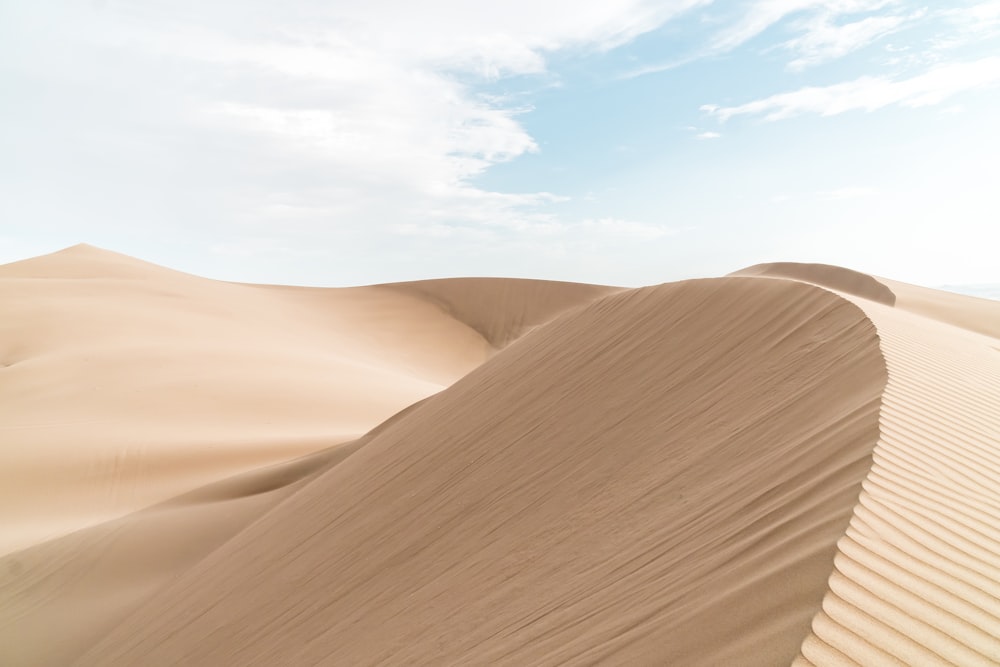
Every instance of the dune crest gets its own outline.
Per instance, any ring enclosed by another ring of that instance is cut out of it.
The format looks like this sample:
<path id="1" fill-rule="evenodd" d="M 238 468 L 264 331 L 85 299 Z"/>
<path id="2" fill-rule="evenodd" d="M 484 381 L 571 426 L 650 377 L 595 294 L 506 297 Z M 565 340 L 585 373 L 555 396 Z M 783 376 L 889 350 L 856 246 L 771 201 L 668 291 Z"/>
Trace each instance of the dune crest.
<path id="1" fill-rule="evenodd" d="M 857 308 L 831 293 L 794 282 L 730 278 L 672 284 L 614 294 L 556 320 L 399 419 L 344 462 L 309 483 L 162 591 L 88 651 L 77 665 L 136 662 L 219 664 L 551 664 L 578 663 L 769 664 L 792 660 L 824 593 L 836 543 L 851 513 L 877 436 L 878 399 L 886 378 L 873 327 Z"/>
<path id="2" fill-rule="evenodd" d="M 857 296 L 891 306 L 895 303 L 896 297 L 891 288 L 870 275 L 842 267 L 824 264 L 809 263 L 777 262 L 756 265 L 739 270 L 729 275 L 788 278 L 814 284 L 848 294 Z"/>
<path id="3" fill-rule="evenodd" d="M 478 332 L 495 348 L 501 348 L 533 328 L 550 321 L 567 310 L 622 289 L 605 286 L 553 281 L 499 278 L 461 278 L 457 279 L 441 279 L 388 284 L 383 286 L 419 296 L 439 305 L 449 314 Z"/>
<path id="4" fill-rule="evenodd" d="M 190 664 L 361 664 L 992 665 L 1000 658 L 1000 303 L 936 291 L 826 265 L 779 263 L 753 266 L 726 277 L 632 289 L 516 279 L 446 279 L 340 289 L 235 284 L 209 280 L 84 245 L 0 268 L 0 558 L 0 663 L 21 665 Z"/>
<path id="5" fill-rule="evenodd" d="M 6 264 L 0 265 L 0 278 L 69 279 L 87 280 L 102 279 L 153 279 L 157 277 L 169 276 L 175 280 L 187 277 L 197 281 L 204 279 L 127 255 L 91 245 L 81 243 L 53 253 Z"/>
<path id="6" fill-rule="evenodd" d="M 1000 424 L 1000 342 L 906 310 L 859 302 L 877 326 L 889 373 L 880 416 L 880 436 L 871 470 L 845 536 L 840 542 L 828 592 L 796 665 L 882 664 L 915 665 L 994 665 L 1000 663 Z"/>

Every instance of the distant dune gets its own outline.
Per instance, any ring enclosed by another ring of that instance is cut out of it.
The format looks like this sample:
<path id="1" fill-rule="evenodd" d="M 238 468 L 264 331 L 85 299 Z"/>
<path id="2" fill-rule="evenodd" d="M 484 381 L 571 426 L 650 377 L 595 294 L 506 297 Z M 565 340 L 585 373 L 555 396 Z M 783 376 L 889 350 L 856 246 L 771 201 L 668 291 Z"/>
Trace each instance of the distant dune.
<path id="1" fill-rule="evenodd" d="M 452 316 L 478 332 L 493 346 L 501 348 L 533 328 L 546 323 L 572 305 L 587 302 L 621 289 L 587 284 L 515 279 L 479 278 L 443 279 L 390 284 L 385 286 L 438 304 Z"/>
<path id="2" fill-rule="evenodd" d="M 338 289 L 249 285 L 209 281 L 89 246 L 0 267 L 0 564 L 0 664 L 21 665 L 555 665 L 559 664 L 700 665 L 998 664 L 1000 648 L 1000 303 L 902 284 L 833 266 L 785 263 L 757 265 L 728 276 L 631 289 L 541 281 L 469 278 Z"/>
<path id="3" fill-rule="evenodd" d="M 78 246 L 62 252 L 0 267 L 0 295 L 6 316 L 0 324 L 0 359 L 4 380 L 0 387 L 0 428 L 11 444 L 0 451 L 0 554 L 125 513 L 226 476 L 356 439 L 393 413 L 449 385 L 493 354 L 495 344 L 417 291 L 401 286 L 322 290 L 223 283 L 187 275 L 96 248 Z M 546 293 L 546 312 L 532 312 L 536 321 L 600 292 Z M 36 484 L 36 472 L 45 469 L 47 483 Z"/>
<path id="4" fill-rule="evenodd" d="M 947 285 L 940 287 L 941 290 L 982 298 L 994 300 L 1000 300 L 1000 283 L 995 284 L 977 284 Z"/>

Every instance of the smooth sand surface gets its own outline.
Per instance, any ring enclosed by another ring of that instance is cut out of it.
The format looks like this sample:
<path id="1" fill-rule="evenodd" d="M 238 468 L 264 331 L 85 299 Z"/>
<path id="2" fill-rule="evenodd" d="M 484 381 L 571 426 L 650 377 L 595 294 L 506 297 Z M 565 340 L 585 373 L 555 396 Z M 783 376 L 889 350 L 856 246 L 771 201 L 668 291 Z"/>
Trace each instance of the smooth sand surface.
<path id="1" fill-rule="evenodd" d="M 514 279 L 479 278 L 429 280 L 384 285 L 438 304 L 451 315 L 478 332 L 496 348 L 501 348 L 530 330 L 551 320 L 570 305 L 586 302 L 618 291 L 622 288 L 564 282 Z"/>
<path id="2" fill-rule="evenodd" d="M 1000 621 L 1000 303 L 929 290 L 832 266 L 784 263 L 752 266 L 725 278 L 688 281 L 633 290 L 543 281 L 452 279 L 345 289 L 315 289 L 219 283 L 85 246 L 0 267 L 0 304 L 15 317 L 0 321 L 0 526 L 0 665 L 503 664 L 742 665 L 999 664 Z"/>
<path id="3" fill-rule="evenodd" d="M 1000 302 L 916 286 L 885 279 L 879 277 L 879 281 L 891 288 L 897 297 L 896 306 L 901 309 L 994 338 L 1000 338 Z"/>
<path id="4" fill-rule="evenodd" d="M 415 290 L 388 288 L 315 289 L 233 284 L 203 279 L 88 246 L 79 246 L 54 254 L 0 267 L 0 439 L 0 555 L 144 507 L 238 472 L 286 460 L 355 439 L 397 411 L 451 384 L 494 353 L 494 344 Z M 547 308 L 533 313 L 539 321 L 588 298 L 590 293 L 549 290 Z"/>
<path id="5" fill-rule="evenodd" d="M 756 276 L 792 279 L 819 285 L 849 295 L 893 306 L 897 296 L 889 286 L 872 276 L 849 269 L 830 265 L 787 262 L 775 262 L 756 265 L 742 269 L 729 275 Z"/>
<path id="6" fill-rule="evenodd" d="M 311 290 L 238 285 L 201 279 L 84 245 L 51 255 L 0 267 L 0 295 L 4 316 L 0 324 L 0 507 L 0 554 L 162 501 L 213 480 L 355 439 L 396 411 L 443 388 L 482 362 L 491 352 L 482 337 L 430 304 L 385 289 Z"/>

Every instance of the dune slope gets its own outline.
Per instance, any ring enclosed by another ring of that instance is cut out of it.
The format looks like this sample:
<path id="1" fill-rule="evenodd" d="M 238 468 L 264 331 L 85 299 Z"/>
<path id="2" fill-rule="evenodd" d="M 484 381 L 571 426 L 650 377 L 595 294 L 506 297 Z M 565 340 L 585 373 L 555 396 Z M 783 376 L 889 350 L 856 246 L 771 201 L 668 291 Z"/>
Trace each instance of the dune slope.
<path id="1" fill-rule="evenodd" d="M 891 289 L 896 296 L 895 307 L 935 320 L 995 338 L 1000 338 L 1000 301 L 985 299 L 912 285 L 883 278 L 878 280 Z M 917 324 L 916 320 L 910 320 L 911 324 Z"/>
<path id="2" fill-rule="evenodd" d="M 858 308 L 825 290 L 791 281 L 730 278 L 679 283 L 613 294 L 567 315 L 507 348 L 457 383 L 399 418 L 344 461 L 313 479 L 164 589 L 88 650 L 76 664 L 591 664 L 774 664 L 792 661 L 824 594 L 836 544 L 849 520 L 877 438 L 878 401 L 887 377 L 874 328 Z"/>
<path id="3" fill-rule="evenodd" d="M 241 285 L 202 279 L 85 245 L 0 268 L 0 423 L 0 554 L 135 510 L 241 471 L 290 459 L 357 437 L 398 410 L 445 387 L 493 353 L 478 334 L 430 304 L 385 290 L 318 290 Z"/>
<path id="4" fill-rule="evenodd" d="M 326 289 L 234 284 L 204 279 L 87 245 L 0 267 L 0 451 L 0 555 L 125 514 L 232 475 L 297 457 L 357 438 L 394 413 L 454 382 L 495 353 L 495 346 L 467 324 L 454 318 L 435 301 L 415 291 L 380 287 Z M 532 323 L 597 293 L 570 289 L 552 297 Z M 492 333 L 507 342 L 518 334 L 501 328 Z M 501 302 L 493 310 L 496 318 L 504 318 Z M 461 291 L 461 281 L 450 281 L 454 290 Z M 489 280 L 476 286 L 492 290 Z"/>
<path id="5" fill-rule="evenodd" d="M 968 298 L 894 283 L 903 296 L 895 309 L 858 300 L 878 328 L 889 376 L 880 417 L 880 436 L 871 470 L 844 538 L 840 542 L 829 589 L 796 665 L 884 664 L 889 665 L 994 665 L 1000 663 L 1000 431 L 1000 340 L 967 329 L 995 330 L 1000 321 L 1000 304 L 978 300 L 968 309 Z M 916 309 L 903 299 L 917 295 Z"/>
<path id="6" fill-rule="evenodd" d="M 308 480 L 340 463 L 409 411 L 419 406 L 410 406 L 358 440 L 328 448 L 298 459 L 254 470 L 209 484 L 151 507 L 0 557 L 0 665 L 66 665 L 152 594 L 253 522 Z"/>

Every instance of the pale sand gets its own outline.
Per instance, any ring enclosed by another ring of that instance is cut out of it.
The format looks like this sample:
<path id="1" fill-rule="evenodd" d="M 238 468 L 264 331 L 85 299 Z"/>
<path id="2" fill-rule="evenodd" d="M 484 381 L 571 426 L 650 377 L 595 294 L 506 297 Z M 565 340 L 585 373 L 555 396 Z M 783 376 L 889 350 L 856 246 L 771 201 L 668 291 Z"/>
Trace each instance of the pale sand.
<path id="1" fill-rule="evenodd" d="M 1000 665 L 1000 337 L 1000 303 L 878 279 L 895 293 L 895 308 L 852 296 L 877 327 L 889 374 L 880 417 L 880 435 L 872 466 L 845 536 L 840 541 L 827 595 L 795 665 Z M 799 273 L 798 278 L 833 287 L 828 275 Z"/>
<path id="2" fill-rule="evenodd" d="M 444 388 L 488 358 L 495 350 L 481 335 L 427 299 L 398 288 L 312 289 L 233 284 L 203 279 L 88 246 L 78 246 L 62 252 L 0 267 L 0 374 L 0 555 L 141 508 L 235 473 L 286 460 L 356 438 L 402 408 Z M 549 301 L 539 321 L 587 298 L 588 294 L 548 288 Z"/>
<path id="3" fill-rule="evenodd" d="M 460 278 L 431 280 L 389 284 L 385 286 L 437 303 L 447 312 L 479 333 L 496 348 L 500 348 L 536 327 L 550 321 L 568 306 L 587 302 L 621 290 L 617 288 L 595 285 L 549 281 L 487 278 Z"/>
<path id="4" fill-rule="evenodd" d="M 0 323 L 0 353 L 18 363 L 0 370 L 0 395 L 50 421 L 98 414 L 92 423 L 26 428 L 28 441 L 8 436 L 19 411 L 0 414 L 0 474 L 15 487 L 0 497 L 15 523 L 0 538 L 31 547 L 0 559 L 0 664 L 702 664 L 996 664 L 1000 657 L 1000 387 L 1000 304 L 918 288 L 830 266 L 773 263 L 743 270 L 741 276 L 629 290 L 537 281 L 462 278 L 335 291 L 216 283 L 85 247 L 0 268 L 0 299 L 20 324 Z M 81 478 L 80 471 L 116 451 L 149 459 L 116 482 L 112 471 Z M 213 390 L 199 393 L 173 368 L 195 358 Z M 80 377 L 101 379 L 112 388 L 80 392 Z M 41 537 L 119 517 L 44 543 Z M 357 436 L 406 404 L 410 406 L 363 437 Z M 129 402 L 124 389 L 153 392 Z M 269 432 L 258 412 L 274 413 Z M 321 369 L 294 360 L 314 356 Z M 160 401 L 183 409 L 151 409 Z"/>
<path id="5" fill-rule="evenodd" d="M 491 352 L 482 337 L 430 304 L 383 289 L 319 290 L 258 287 L 209 281 L 83 245 L 52 255 L 0 267 L 0 298 L 5 316 L 0 324 L 0 435 L 0 554 L 155 503 L 222 477 L 352 440 L 400 409 L 443 388 L 483 361 Z"/>
<path id="6" fill-rule="evenodd" d="M 865 303 L 865 309 L 878 328 L 889 371 L 874 462 L 848 530 L 839 547 L 822 613 L 814 620 L 814 633 L 803 645 L 804 664 L 870 664 L 929 665 L 994 665 L 1000 663 L 1000 436 L 1000 352 L 997 341 L 901 311 Z"/>

